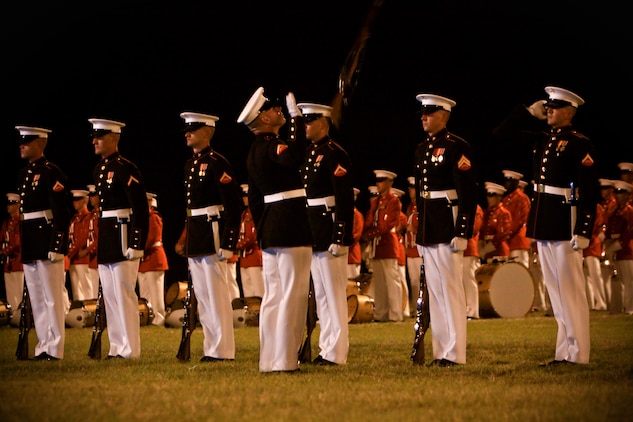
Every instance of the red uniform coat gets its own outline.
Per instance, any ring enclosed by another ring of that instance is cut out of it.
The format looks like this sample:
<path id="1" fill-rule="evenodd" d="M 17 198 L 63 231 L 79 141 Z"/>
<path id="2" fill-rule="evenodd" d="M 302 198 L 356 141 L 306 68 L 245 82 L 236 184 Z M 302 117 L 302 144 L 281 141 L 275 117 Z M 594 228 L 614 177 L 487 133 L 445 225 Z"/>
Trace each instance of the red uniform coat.
<path id="1" fill-rule="evenodd" d="M 240 260 L 240 268 L 257 267 L 262 267 L 262 252 L 258 245 L 256 227 L 249 207 L 242 212 L 239 239 L 237 243 L 237 249 L 239 250 Z"/>
<path id="2" fill-rule="evenodd" d="M 362 257 L 360 243 L 360 239 L 362 236 L 364 225 L 364 218 L 361 212 L 355 207 L 354 209 L 353 230 L 352 234 L 353 238 L 353 242 L 351 246 L 350 244 L 348 255 L 348 264 L 361 264 Z"/>
<path id="3" fill-rule="evenodd" d="M 365 216 L 363 236 L 373 242 L 375 238 L 375 259 L 380 259 L 397 258 L 399 245 L 396 230 L 399 223 L 401 208 L 401 203 L 397 196 L 388 191 L 386 194 L 371 199 L 370 204 L 370 208 Z"/>
<path id="4" fill-rule="evenodd" d="M 85 250 L 88 246 L 91 217 L 91 213 L 87 208 L 76 213 L 72 218 L 70 224 L 68 238 L 69 240 L 68 255 L 71 265 L 80 264 L 88 264 L 90 258 L 88 252 L 84 256 L 80 256 L 80 251 Z"/>
<path id="5" fill-rule="evenodd" d="M 144 251 L 144 255 L 139 265 L 139 272 L 156 271 L 164 271 L 168 269 L 168 263 L 162 240 L 163 225 L 162 216 L 154 209 L 150 210 L 149 223 L 149 229 Z"/>
<path id="6" fill-rule="evenodd" d="M 5 256 L 4 267 L 4 272 L 8 273 L 18 271 L 23 271 L 23 265 L 21 262 L 21 247 L 19 226 L 20 216 L 18 215 L 14 217 L 9 217 L 4 221 L 0 230 L 0 241 L 2 246 L 0 248 L 0 255 Z"/>
<path id="7" fill-rule="evenodd" d="M 400 214 L 400 219 L 396 234 L 398 239 L 399 246 L 398 251 L 398 265 L 402 266 L 406 265 L 406 256 L 407 258 L 406 249 L 404 243 L 404 234 L 406 233 L 407 219 L 406 214 L 401 211 Z"/>
<path id="8" fill-rule="evenodd" d="M 512 220 L 510 212 L 504 208 L 503 203 L 500 203 L 493 207 L 488 207 L 484 212 L 482 227 L 480 233 L 480 237 L 485 241 L 490 241 L 495 245 L 495 250 L 486 254 L 485 258 L 491 258 L 495 256 L 509 256 L 509 247 L 507 241 L 511 228 Z"/>
<path id="9" fill-rule="evenodd" d="M 100 212 L 99 209 L 94 209 L 91 213 L 91 221 L 89 227 L 89 244 L 88 248 L 89 254 L 89 268 L 98 269 L 97 255 L 97 251 L 98 225 L 98 221 Z"/>
<path id="10" fill-rule="evenodd" d="M 504 197 L 503 202 L 504 207 L 511 213 L 512 221 L 508 241 L 509 250 L 530 250 L 530 241 L 526 236 L 526 225 L 529 213 L 531 203 L 529 198 L 522 190 L 518 188 Z"/>
<path id="11" fill-rule="evenodd" d="M 616 212 L 611 216 L 606 232 L 606 239 L 613 239 L 619 242 L 622 248 L 616 252 L 616 259 L 619 260 L 633 259 L 633 207 L 629 202 L 625 206 L 618 208 Z"/>
<path id="12" fill-rule="evenodd" d="M 469 238 L 467 243 L 467 247 L 464 252 L 464 256 L 479 256 L 479 251 L 478 246 L 479 236 L 483 222 L 483 218 L 484 214 L 483 210 L 480 205 L 477 205 L 475 215 L 473 226 L 473 237 Z"/>
<path id="13" fill-rule="evenodd" d="M 583 250 L 583 257 L 591 256 L 600 258 L 602 255 L 603 247 L 603 243 L 600 238 L 599 234 L 604 232 L 606 228 L 604 224 L 604 210 L 599 203 L 596 210 L 596 217 L 595 217 L 593 230 L 589 246 Z"/>
<path id="14" fill-rule="evenodd" d="M 417 246 L 415 241 L 416 235 L 418 228 L 418 217 L 417 206 L 415 201 L 411 201 L 407 207 L 406 215 L 407 217 L 407 230 L 405 234 L 405 239 L 404 241 L 406 249 L 406 257 L 419 257 Z"/>

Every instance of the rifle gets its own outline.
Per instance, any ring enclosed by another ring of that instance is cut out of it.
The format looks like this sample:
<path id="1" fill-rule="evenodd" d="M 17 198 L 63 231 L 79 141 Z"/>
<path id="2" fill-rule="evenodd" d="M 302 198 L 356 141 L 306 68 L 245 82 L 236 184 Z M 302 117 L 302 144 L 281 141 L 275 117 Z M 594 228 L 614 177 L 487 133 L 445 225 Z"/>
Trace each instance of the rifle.
<path id="1" fill-rule="evenodd" d="M 414 325 L 415 337 L 411 355 L 411 359 L 415 365 L 423 365 L 425 361 L 424 338 L 427 331 L 430 325 L 429 300 L 429 295 L 426 282 L 424 264 L 422 264 L 420 270 L 420 291 L 417 303 L 416 320 Z"/>
<path id="2" fill-rule="evenodd" d="M 196 314 L 197 302 L 192 281 L 191 274 L 189 271 L 188 288 L 184 301 L 184 316 L 183 320 L 181 342 L 176 356 L 179 360 L 184 362 L 190 360 L 190 341 L 191 335 L 196 326 Z"/>
<path id="3" fill-rule="evenodd" d="M 101 339 L 103 331 L 107 325 L 104 301 L 102 291 L 102 287 L 101 282 L 99 282 L 98 295 L 95 311 L 95 322 L 93 330 L 91 342 L 88 354 L 90 358 L 98 360 L 101 359 Z"/>
<path id="4" fill-rule="evenodd" d="M 23 300 L 20 307 L 21 309 L 21 313 L 18 343 L 16 351 L 16 356 L 18 360 L 29 360 L 29 351 L 28 338 L 30 330 L 33 328 L 33 318 L 31 304 L 27 286 L 25 280 L 23 290 Z"/>
<path id="5" fill-rule="evenodd" d="M 311 336 L 313 331 L 316 326 L 317 319 L 316 304 L 313 281 L 311 276 L 310 279 L 310 284 L 308 300 L 308 307 L 306 321 L 306 337 L 299 352 L 299 363 L 310 363 L 312 359 L 311 356 Z"/>

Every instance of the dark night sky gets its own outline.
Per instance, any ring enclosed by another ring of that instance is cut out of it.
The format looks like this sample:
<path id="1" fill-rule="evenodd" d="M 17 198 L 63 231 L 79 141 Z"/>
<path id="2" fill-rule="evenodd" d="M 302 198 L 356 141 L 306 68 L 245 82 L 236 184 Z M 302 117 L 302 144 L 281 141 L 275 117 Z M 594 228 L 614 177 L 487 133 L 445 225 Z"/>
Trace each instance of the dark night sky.
<path id="1" fill-rule="evenodd" d="M 31 125 L 53 129 L 45 154 L 68 174 L 73 189 L 91 183 L 91 169 L 98 161 L 91 144 L 89 117 L 102 117 L 126 122 L 119 150 L 140 167 L 149 190 L 158 193 L 159 209 L 165 218 L 165 243 L 170 254 L 184 219 L 182 168 L 190 153 L 181 134 L 181 111 L 196 111 L 220 116 L 213 145 L 235 165 L 242 183 L 246 180 L 244 161 L 252 137 L 247 129 L 234 121 L 256 87 L 264 86 L 268 95 L 283 96 L 293 90 L 298 101 L 329 103 L 336 92 L 339 71 L 373 1 L 275 1 L 269 2 L 205 1 L 171 2 L 110 0 L 80 3 L 28 1 L 13 3 L 11 13 L 4 13 L 0 27 L 3 83 L 1 98 L 4 112 L 0 117 L 0 177 L 3 193 L 15 188 L 16 171 L 24 165 L 18 153 L 16 125 Z M 399 173 L 394 186 L 403 188 L 411 169 L 413 150 L 422 137 L 415 94 L 425 91 L 448 96 L 458 101 L 448 128 L 469 141 L 475 149 L 480 182 L 501 178 L 502 168 L 527 166 L 530 157 L 509 155 L 512 148 L 492 144 L 489 131 L 518 103 L 529 104 L 544 97 L 545 85 L 563 86 L 581 95 L 588 103 L 580 108 L 574 124 L 596 144 L 601 177 L 617 178 L 617 162 L 633 160 L 633 141 L 626 126 L 633 85 L 623 60 L 633 49 L 633 37 L 621 6 L 609 1 L 584 5 L 577 1 L 536 1 L 438 2 L 385 0 L 370 38 L 356 90 L 335 137 L 351 154 L 357 186 L 364 192 L 373 181 L 372 169 L 383 168 Z M 170 256 L 173 271 L 168 272 L 168 281 L 183 279 L 181 258 Z"/>

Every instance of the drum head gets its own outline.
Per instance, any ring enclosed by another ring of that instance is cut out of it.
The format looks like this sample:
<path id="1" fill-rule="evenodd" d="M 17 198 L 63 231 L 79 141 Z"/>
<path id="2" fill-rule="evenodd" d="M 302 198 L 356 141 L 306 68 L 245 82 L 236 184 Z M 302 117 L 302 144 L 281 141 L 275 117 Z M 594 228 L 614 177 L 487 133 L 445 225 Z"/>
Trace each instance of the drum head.
<path id="1" fill-rule="evenodd" d="M 509 262 L 484 265 L 476 271 L 476 279 L 479 287 L 480 315 L 486 317 L 516 318 L 525 316 L 531 309 L 534 298 L 534 284 L 529 270 L 519 263 Z"/>
<path id="2" fill-rule="evenodd" d="M 165 293 L 165 302 L 167 306 L 172 305 L 176 300 L 181 299 L 185 297 L 188 290 L 188 283 L 184 281 L 178 281 L 170 285 Z"/>

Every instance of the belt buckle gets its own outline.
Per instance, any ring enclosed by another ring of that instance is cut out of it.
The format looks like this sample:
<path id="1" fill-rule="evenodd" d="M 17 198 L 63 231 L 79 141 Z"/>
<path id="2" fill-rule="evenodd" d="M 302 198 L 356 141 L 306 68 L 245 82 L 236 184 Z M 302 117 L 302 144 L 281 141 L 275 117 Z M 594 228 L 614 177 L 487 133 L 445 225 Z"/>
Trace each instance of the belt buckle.
<path id="1" fill-rule="evenodd" d="M 429 191 L 423 191 L 422 193 L 422 197 L 425 199 L 430 199 L 431 195 Z"/>
<path id="2" fill-rule="evenodd" d="M 539 184 L 537 189 L 539 193 L 545 193 L 545 185 L 541 184 Z"/>

